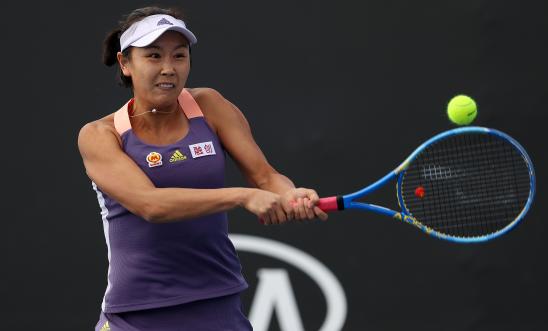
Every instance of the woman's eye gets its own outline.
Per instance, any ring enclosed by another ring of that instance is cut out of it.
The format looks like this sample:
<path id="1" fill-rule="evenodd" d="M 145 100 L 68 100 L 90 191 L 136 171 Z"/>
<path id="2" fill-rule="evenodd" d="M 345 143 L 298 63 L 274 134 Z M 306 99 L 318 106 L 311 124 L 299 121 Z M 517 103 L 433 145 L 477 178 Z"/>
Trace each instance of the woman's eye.
<path id="1" fill-rule="evenodd" d="M 146 57 L 155 58 L 160 58 L 160 55 L 157 53 L 152 53 L 150 54 Z"/>

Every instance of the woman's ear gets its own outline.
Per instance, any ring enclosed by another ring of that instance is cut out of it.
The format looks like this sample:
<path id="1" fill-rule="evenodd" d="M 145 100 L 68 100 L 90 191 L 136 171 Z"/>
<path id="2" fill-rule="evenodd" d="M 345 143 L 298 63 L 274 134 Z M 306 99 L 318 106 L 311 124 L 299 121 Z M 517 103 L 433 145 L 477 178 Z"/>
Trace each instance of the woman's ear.
<path id="1" fill-rule="evenodd" d="M 129 59 L 125 56 L 124 56 L 122 52 L 117 52 L 117 59 L 120 66 L 122 72 L 124 76 L 128 77 L 132 76 L 131 75 L 129 68 L 128 69 Z"/>

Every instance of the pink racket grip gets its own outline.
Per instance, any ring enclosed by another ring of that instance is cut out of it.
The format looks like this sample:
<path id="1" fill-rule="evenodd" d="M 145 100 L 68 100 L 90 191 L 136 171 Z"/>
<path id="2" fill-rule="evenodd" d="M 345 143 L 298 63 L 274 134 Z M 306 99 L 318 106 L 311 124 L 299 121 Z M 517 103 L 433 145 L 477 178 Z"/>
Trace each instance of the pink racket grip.
<path id="1" fill-rule="evenodd" d="M 318 205 L 317 205 L 322 211 L 327 212 L 331 212 L 341 210 L 343 209 L 342 197 L 338 196 L 331 196 L 333 197 L 320 198 Z"/>

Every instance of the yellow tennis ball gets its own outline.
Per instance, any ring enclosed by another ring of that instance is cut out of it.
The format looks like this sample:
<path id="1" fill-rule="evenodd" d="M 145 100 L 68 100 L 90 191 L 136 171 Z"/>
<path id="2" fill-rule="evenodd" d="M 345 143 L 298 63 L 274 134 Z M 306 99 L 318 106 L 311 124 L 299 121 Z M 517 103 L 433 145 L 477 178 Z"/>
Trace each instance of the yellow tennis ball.
<path id="1" fill-rule="evenodd" d="M 447 107 L 447 113 L 450 120 L 454 123 L 458 125 L 468 125 L 476 118 L 477 114 L 477 108 L 476 104 L 474 100 L 468 96 L 464 95 L 457 95 L 450 100 Z"/>

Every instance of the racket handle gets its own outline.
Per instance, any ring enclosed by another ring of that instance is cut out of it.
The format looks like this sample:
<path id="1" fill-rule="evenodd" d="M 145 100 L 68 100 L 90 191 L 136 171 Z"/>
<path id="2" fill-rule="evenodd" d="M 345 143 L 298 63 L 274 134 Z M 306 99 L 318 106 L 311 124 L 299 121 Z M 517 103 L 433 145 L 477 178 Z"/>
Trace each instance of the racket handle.
<path id="1" fill-rule="evenodd" d="M 343 200 L 341 196 L 331 196 L 333 197 L 320 198 L 318 205 L 317 205 L 322 211 L 327 212 L 342 210 L 344 209 L 344 205 Z"/>

